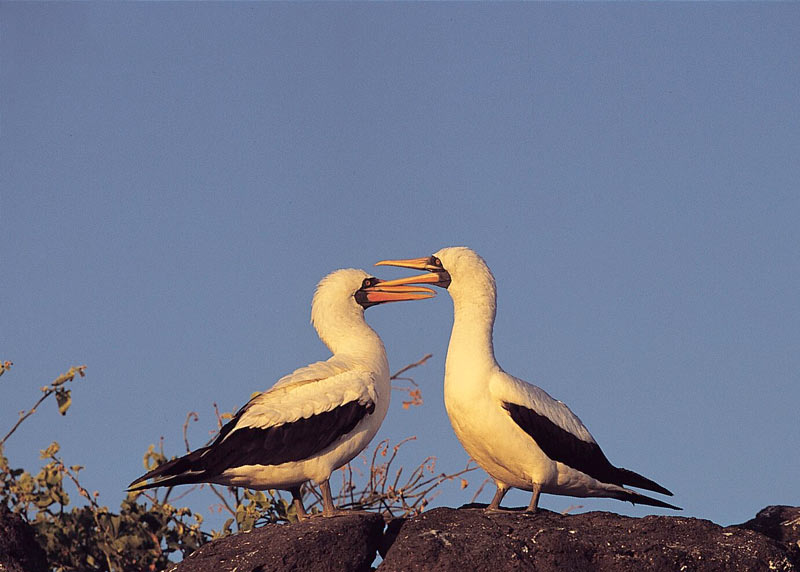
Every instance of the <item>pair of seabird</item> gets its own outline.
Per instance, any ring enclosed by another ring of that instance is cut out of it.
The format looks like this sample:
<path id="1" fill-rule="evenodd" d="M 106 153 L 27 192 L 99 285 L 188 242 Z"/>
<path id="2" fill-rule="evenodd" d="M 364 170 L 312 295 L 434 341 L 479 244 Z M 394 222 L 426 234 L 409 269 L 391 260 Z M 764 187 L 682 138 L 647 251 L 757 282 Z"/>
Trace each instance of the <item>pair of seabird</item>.
<path id="1" fill-rule="evenodd" d="M 429 271 L 422 275 L 384 282 L 359 270 L 338 270 L 320 282 L 312 304 L 312 322 L 322 340 L 334 354 L 328 361 L 311 364 L 279 380 L 273 388 L 252 398 L 223 429 L 211 445 L 169 462 L 133 481 L 129 490 L 188 483 L 210 482 L 258 489 L 279 488 L 291 491 L 299 518 L 305 516 L 299 487 L 310 479 L 320 484 L 323 494 L 323 515 L 336 514 L 328 480 L 332 471 L 353 459 L 372 439 L 386 414 L 390 390 L 388 366 L 381 338 L 364 322 L 363 309 L 383 302 L 433 297 L 433 290 L 411 284 L 428 284 L 448 289 L 454 304 L 454 322 L 446 361 L 445 380 L 445 405 L 455 433 L 470 456 L 494 479 L 498 489 L 487 510 L 497 510 L 504 495 L 512 487 L 533 491 L 528 511 L 535 512 L 541 492 L 582 497 L 608 497 L 665 508 L 679 509 L 672 505 L 624 488 L 628 485 L 670 495 L 669 490 L 634 472 L 612 466 L 584 425 L 568 407 L 539 388 L 504 372 L 494 358 L 492 335 L 496 306 L 495 279 L 483 259 L 467 247 L 450 247 L 425 258 L 384 261 L 377 263 Z"/>

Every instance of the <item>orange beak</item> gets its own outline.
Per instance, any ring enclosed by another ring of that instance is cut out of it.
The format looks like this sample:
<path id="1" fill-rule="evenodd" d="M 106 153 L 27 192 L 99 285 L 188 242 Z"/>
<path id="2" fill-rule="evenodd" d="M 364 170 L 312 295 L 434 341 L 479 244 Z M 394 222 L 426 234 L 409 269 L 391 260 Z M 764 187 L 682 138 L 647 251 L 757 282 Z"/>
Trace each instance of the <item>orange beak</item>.
<path id="1" fill-rule="evenodd" d="M 389 302 L 417 300 L 425 299 L 434 297 L 436 293 L 432 289 L 420 286 L 407 286 L 408 283 L 404 279 L 387 281 L 379 280 L 375 285 L 364 289 L 368 301 L 374 304 Z"/>
<path id="2" fill-rule="evenodd" d="M 449 286 L 451 279 L 449 273 L 441 267 L 432 263 L 432 257 L 426 257 L 422 258 L 393 260 L 384 260 L 375 264 L 375 266 L 393 266 L 421 270 L 426 270 L 430 272 L 424 274 L 393 280 L 392 283 L 397 284 L 429 284 L 440 287 L 445 288 Z"/>

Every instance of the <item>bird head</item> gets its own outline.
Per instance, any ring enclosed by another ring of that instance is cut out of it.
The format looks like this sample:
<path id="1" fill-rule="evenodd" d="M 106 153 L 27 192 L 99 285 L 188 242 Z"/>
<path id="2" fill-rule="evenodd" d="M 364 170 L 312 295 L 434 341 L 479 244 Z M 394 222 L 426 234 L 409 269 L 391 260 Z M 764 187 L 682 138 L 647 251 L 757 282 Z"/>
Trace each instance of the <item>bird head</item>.
<path id="1" fill-rule="evenodd" d="M 427 257 L 413 259 L 391 260 L 379 261 L 376 265 L 394 266 L 427 271 L 426 274 L 418 275 L 391 281 L 395 284 L 429 284 L 447 289 L 454 297 L 460 290 L 481 290 L 494 292 L 494 278 L 484 260 L 476 253 L 468 247 L 446 247 Z"/>
<path id="2" fill-rule="evenodd" d="M 382 280 L 359 269 L 340 269 L 329 274 L 321 280 L 317 287 L 312 306 L 329 307 L 333 306 L 342 307 L 359 307 L 363 309 L 376 305 L 388 302 L 424 299 L 435 296 L 435 292 L 429 288 L 421 286 L 411 286 L 404 282 Z"/>

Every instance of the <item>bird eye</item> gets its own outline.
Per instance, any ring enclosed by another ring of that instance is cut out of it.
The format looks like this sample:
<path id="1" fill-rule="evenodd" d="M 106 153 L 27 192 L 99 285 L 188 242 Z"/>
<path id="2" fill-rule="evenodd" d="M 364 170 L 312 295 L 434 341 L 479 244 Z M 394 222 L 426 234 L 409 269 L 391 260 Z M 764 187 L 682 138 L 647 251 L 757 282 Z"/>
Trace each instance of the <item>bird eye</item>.
<path id="1" fill-rule="evenodd" d="M 362 287 L 363 288 L 371 287 L 373 284 L 373 279 L 371 278 L 367 278 L 363 280 Z"/>
<path id="2" fill-rule="evenodd" d="M 442 267 L 442 264 L 439 258 L 432 255 L 430 261 L 433 266 Z"/>

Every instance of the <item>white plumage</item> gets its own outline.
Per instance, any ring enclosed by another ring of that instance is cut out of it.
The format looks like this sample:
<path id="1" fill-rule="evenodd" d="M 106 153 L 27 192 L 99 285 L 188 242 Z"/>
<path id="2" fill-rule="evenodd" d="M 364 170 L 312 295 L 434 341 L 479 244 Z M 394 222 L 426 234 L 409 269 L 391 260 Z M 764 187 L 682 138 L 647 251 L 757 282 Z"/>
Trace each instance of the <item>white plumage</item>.
<path id="1" fill-rule="evenodd" d="M 153 487 L 206 482 L 260 489 L 283 489 L 291 491 L 299 517 L 306 516 L 300 493 L 300 486 L 309 480 L 320 484 L 323 494 L 324 514 L 336 513 L 328 481 L 331 473 L 351 460 L 365 448 L 376 433 L 387 413 L 391 390 L 386 352 L 380 337 L 364 320 L 364 309 L 383 302 L 429 298 L 435 294 L 430 289 L 395 284 L 372 277 L 362 270 L 346 269 L 332 272 L 320 282 L 313 298 L 311 321 L 321 339 L 334 354 L 330 359 L 305 366 L 282 378 L 270 389 L 253 397 L 222 429 L 212 444 L 164 464 L 132 482 L 129 490 L 135 491 Z"/>
<path id="2" fill-rule="evenodd" d="M 427 258 L 382 261 L 377 264 L 428 270 L 429 274 L 393 281 L 397 283 L 431 284 L 447 288 L 454 303 L 454 320 L 446 362 L 444 392 L 446 409 L 456 435 L 467 452 L 496 482 L 497 492 L 488 508 L 496 510 L 510 486 L 533 492 L 528 511 L 535 512 L 541 492 L 581 497 L 593 496 L 608 497 L 666 508 L 679 509 L 672 505 L 625 488 L 629 485 L 671 495 L 667 489 L 634 472 L 611 465 L 583 423 L 563 402 L 554 399 L 540 388 L 510 375 L 499 366 L 494 356 L 492 336 L 496 310 L 496 289 L 494 277 L 482 258 L 467 247 L 448 247 Z"/>

